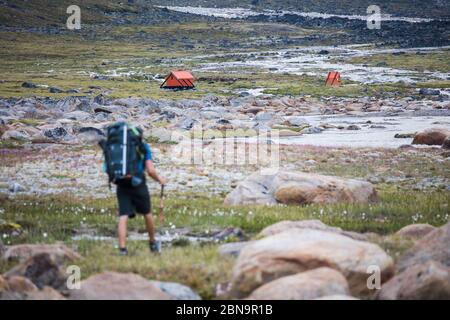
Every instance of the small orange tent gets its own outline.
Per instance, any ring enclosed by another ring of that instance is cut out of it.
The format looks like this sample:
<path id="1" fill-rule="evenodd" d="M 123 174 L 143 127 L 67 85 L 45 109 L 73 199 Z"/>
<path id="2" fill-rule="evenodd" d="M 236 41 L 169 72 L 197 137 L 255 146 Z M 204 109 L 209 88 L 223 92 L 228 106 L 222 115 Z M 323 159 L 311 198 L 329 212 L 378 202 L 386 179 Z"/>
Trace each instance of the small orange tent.
<path id="1" fill-rule="evenodd" d="M 340 86 L 341 83 L 340 78 L 340 73 L 336 71 L 332 71 L 334 72 L 329 72 L 327 77 L 326 82 L 325 84 L 328 86 Z"/>
<path id="2" fill-rule="evenodd" d="M 174 89 L 191 89 L 195 88 L 193 75 L 190 72 L 186 71 L 172 71 L 166 78 L 162 85 L 161 83 L 160 89 L 161 88 Z"/>

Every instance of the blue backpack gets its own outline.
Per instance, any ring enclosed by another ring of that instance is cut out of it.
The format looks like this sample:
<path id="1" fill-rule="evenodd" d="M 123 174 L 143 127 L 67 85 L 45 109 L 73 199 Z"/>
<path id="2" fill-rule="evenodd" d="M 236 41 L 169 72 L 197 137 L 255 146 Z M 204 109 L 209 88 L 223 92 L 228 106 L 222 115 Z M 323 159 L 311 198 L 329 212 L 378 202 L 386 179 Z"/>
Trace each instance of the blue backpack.
<path id="1" fill-rule="evenodd" d="M 109 186 L 111 182 L 118 184 L 125 180 L 131 180 L 132 185 L 136 186 L 143 182 L 143 174 L 138 166 L 139 161 L 143 161 L 145 154 L 145 150 L 143 140 L 143 134 L 142 129 L 135 127 L 124 122 L 119 122 L 107 128 L 107 138 L 99 142 L 99 144 L 103 151 L 106 169 L 109 180 Z"/>

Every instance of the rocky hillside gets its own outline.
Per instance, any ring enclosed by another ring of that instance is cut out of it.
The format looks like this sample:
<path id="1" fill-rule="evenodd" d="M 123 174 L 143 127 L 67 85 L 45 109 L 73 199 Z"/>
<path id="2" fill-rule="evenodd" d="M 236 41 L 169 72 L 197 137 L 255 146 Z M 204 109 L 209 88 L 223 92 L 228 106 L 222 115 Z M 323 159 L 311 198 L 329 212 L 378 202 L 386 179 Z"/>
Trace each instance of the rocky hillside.
<path id="1" fill-rule="evenodd" d="M 183 15 L 172 13 L 160 8 L 155 8 L 151 1 L 129 1 L 85 0 L 76 2 L 82 11 L 82 23 L 98 25 L 99 24 L 110 24 L 114 25 L 132 23 L 154 24 L 173 21 L 180 22 Z M 41 28 L 64 28 L 68 15 L 66 12 L 67 7 L 74 3 L 70 0 L 55 1 L 43 0 L 31 1 L 21 0 L 17 1 L 13 0 L 4 0 L 0 2 L 0 26 L 6 27 Z"/>
<path id="2" fill-rule="evenodd" d="M 175 14 L 159 8 L 154 6 L 192 6 L 215 7 L 237 7 L 252 8 L 256 10 L 290 10 L 304 12 L 317 12 L 350 15 L 366 15 L 366 8 L 374 2 L 369 0 L 328 1 L 324 0 L 317 1 L 309 0 L 250 0 L 238 1 L 234 0 L 224 1 L 206 1 L 195 0 L 188 3 L 175 0 L 131 0 L 125 1 L 89 0 L 77 1 L 82 11 L 82 18 L 85 23 L 92 24 L 114 23 L 112 24 L 135 23 L 152 24 L 164 22 L 169 23 L 174 21 L 179 22 L 183 20 L 199 19 L 198 17 Z M 0 26 L 29 27 L 62 27 L 67 19 L 66 8 L 74 2 L 67 0 L 56 1 L 42 0 L 29 1 L 25 0 L 1 0 L 0 5 Z M 429 18 L 435 19 L 440 18 L 450 18 L 450 6 L 447 1 L 437 0 L 424 2 L 416 0 L 407 2 L 399 0 L 392 1 L 385 0 L 377 2 L 383 13 L 395 16 L 403 16 Z"/>
<path id="3" fill-rule="evenodd" d="M 375 2 L 371 0 L 273 0 L 234 0 L 220 1 L 214 0 L 210 1 L 196 0 L 191 1 L 187 4 L 177 0 L 153 0 L 145 1 L 167 6 L 183 6 L 187 5 L 192 6 L 215 7 L 248 7 L 260 9 L 285 10 L 308 11 L 326 13 L 345 14 L 366 15 L 366 10 L 368 6 L 375 4 L 379 5 L 383 13 L 399 16 L 405 16 L 431 18 L 450 18 L 450 5 L 448 1 L 442 0 L 433 0 L 429 1 L 413 0 L 406 1 L 400 0 L 380 0 Z"/>

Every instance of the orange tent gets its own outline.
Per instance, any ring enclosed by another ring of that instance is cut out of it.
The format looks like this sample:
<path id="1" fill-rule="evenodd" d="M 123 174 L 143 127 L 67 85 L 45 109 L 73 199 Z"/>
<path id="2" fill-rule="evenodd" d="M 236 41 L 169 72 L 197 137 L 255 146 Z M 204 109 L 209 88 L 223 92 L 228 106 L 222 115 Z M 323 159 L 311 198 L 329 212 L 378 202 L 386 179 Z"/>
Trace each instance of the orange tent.
<path id="1" fill-rule="evenodd" d="M 161 84 L 160 88 L 176 89 L 190 89 L 195 88 L 193 75 L 190 72 L 186 71 L 172 71 L 166 78 L 162 85 Z"/>
<path id="2" fill-rule="evenodd" d="M 340 73 L 336 71 L 332 72 L 329 72 L 327 77 L 326 82 L 325 84 L 328 86 L 340 86 L 341 82 L 340 79 Z"/>

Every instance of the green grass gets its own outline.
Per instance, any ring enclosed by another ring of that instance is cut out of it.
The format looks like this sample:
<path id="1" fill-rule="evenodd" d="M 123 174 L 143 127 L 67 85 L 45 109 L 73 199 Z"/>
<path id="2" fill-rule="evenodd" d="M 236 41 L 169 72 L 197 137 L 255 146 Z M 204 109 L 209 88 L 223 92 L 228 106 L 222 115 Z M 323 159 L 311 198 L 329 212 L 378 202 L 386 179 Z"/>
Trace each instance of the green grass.
<path id="1" fill-rule="evenodd" d="M 86 241 L 77 242 L 79 252 L 84 258 L 78 263 L 83 280 L 93 274 L 109 271 L 121 272 L 126 273 L 131 272 L 139 274 L 144 277 L 153 280 L 177 282 L 188 286 L 205 299 L 214 299 L 216 285 L 228 281 L 231 277 L 231 272 L 234 262 L 233 258 L 218 256 L 216 245 L 195 246 L 165 248 L 162 254 L 158 256 L 149 254 L 148 244 L 144 242 L 135 242 L 128 246 L 129 254 L 127 258 L 119 257 L 115 248 L 110 243 Z"/>
<path id="2" fill-rule="evenodd" d="M 401 84 L 366 85 L 344 81 L 342 87 L 325 87 L 323 77 L 317 77 L 272 73 L 250 68 L 235 70 L 241 72 L 231 73 L 196 72 L 197 90 L 176 92 L 159 89 L 160 82 L 153 80 L 154 75 L 163 76 L 173 69 L 194 69 L 204 62 L 222 62 L 233 58 L 213 56 L 203 59 L 188 59 L 194 56 L 202 56 L 235 52 L 237 46 L 239 52 L 273 50 L 277 48 L 261 45 L 259 40 L 265 38 L 270 30 L 276 29 L 275 37 L 287 37 L 304 36 L 316 31 L 311 29 L 306 30 L 295 26 L 281 25 L 276 27 L 250 23 L 206 22 L 184 23 L 147 26 L 132 25 L 112 27 L 106 26 L 98 27 L 96 40 L 89 39 L 88 32 L 53 35 L 19 32 L 0 32 L 0 97 L 23 97 L 40 96 L 58 98 L 73 94 L 60 93 L 56 94 L 49 93 L 47 88 L 22 88 L 21 84 L 26 81 L 60 88 L 65 90 L 78 88 L 80 96 L 89 95 L 93 96 L 109 90 L 111 98 L 140 97 L 159 99 L 197 99 L 209 94 L 225 96 L 236 96 L 240 90 L 255 88 L 266 88 L 265 93 L 280 95 L 297 95 L 353 97 L 369 96 L 382 97 L 388 95 L 406 96 L 414 93 L 414 87 Z M 429 53 L 425 56 L 412 56 L 415 60 L 403 67 L 411 67 L 417 63 L 424 66 L 433 65 L 442 72 L 447 70 L 448 50 L 437 54 Z M 104 75 L 123 67 L 119 72 L 133 71 L 138 73 L 130 76 L 123 75 L 102 80 L 90 78 L 89 73 Z M 450 81 L 442 81 L 438 83 L 428 83 L 423 85 L 437 85 L 448 87 Z M 403 56 L 388 56 L 396 62 L 400 63 Z M 224 46 L 223 42 L 239 42 L 236 46 Z M 243 37 L 248 40 L 241 46 Z M 186 43 L 193 44 L 190 48 L 186 48 Z M 428 59 L 428 63 L 416 59 Z M 91 85 L 102 89 L 90 89 Z M 369 59 L 375 59 L 372 55 Z"/>
<path id="3" fill-rule="evenodd" d="M 161 256 L 150 255 L 146 241 L 128 241 L 130 256 L 124 259 L 117 255 L 116 241 L 97 241 L 85 240 L 75 241 L 71 239 L 76 230 L 91 230 L 94 234 L 114 237 L 116 225 L 116 208 L 115 199 L 91 200 L 80 200 L 68 195 L 53 197 L 36 197 L 24 196 L 11 199 L 3 198 L 0 216 L 3 221 L 3 240 L 6 244 L 25 243 L 51 243 L 62 241 L 68 246 L 76 249 L 84 258 L 76 263 L 81 269 L 83 278 L 103 271 L 131 272 L 139 274 L 149 279 L 178 282 L 189 286 L 207 300 L 215 297 L 214 289 L 217 284 L 229 281 L 235 259 L 218 256 L 217 244 L 193 245 L 187 242 L 165 248 Z M 157 226 L 159 230 L 167 230 L 171 226 L 191 228 L 193 233 L 220 229 L 233 226 L 241 228 L 251 237 L 255 237 L 264 227 L 283 220 L 319 219 L 327 224 L 358 232 L 375 232 L 381 234 L 391 234 L 406 225 L 414 223 L 429 223 L 436 226 L 440 226 L 448 221 L 450 200 L 448 191 L 436 191 L 427 193 L 412 191 L 407 192 L 386 188 L 380 192 L 381 201 L 374 204 L 346 204 L 266 207 L 262 206 L 248 206 L 230 207 L 224 206 L 222 198 L 191 194 L 170 194 L 166 202 L 166 221 L 164 226 Z M 395 258 L 412 244 L 392 237 L 373 239 Z M 129 231 L 145 232 L 143 218 L 130 220 Z M 0 273 L 9 269 L 14 265 L 10 262 L 0 261 Z"/>
<path id="4" fill-rule="evenodd" d="M 372 204 L 343 204 L 296 206 L 278 206 L 274 207 L 252 206 L 226 207 L 222 203 L 224 199 L 196 194 L 170 194 L 166 202 L 164 226 L 158 226 L 163 229 L 169 229 L 173 224 L 177 227 L 189 227 L 195 232 L 201 232 L 229 227 L 239 227 L 252 236 L 265 227 L 282 220 L 319 219 L 328 224 L 359 232 L 374 232 L 384 234 L 392 233 L 404 226 L 416 222 L 425 222 L 435 225 L 441 225 L 448 219 L 450 200 L 448 191 L 421 192 L 417 191 L 400 191 L 386 187 L 380 193 L 381 202 Z M 116 204 L 114 199 L 83 200 L 81 205 L 79 199 L 66 195 L 32 198 L 28 197 L 4 199 L 2 207 L 5 211 L 0 216 L 5 221 L 19 224 L 23 230 L 23 234 L 7 239 L 13 243 L 49 241 L 69 241 L 75 232 L 87 229 L 97 230 L 98 235 L 115 236 L 116 220 Z M 143 219 L 137 218 L 130 221 L 130 231 L 145 232 Z"/>
<path id="5" fill-rule="evenodd" d="M 154 280 L 175 282 L 189 286 L 204 299 L 211 299 L 215 297 L 215 288 L 217 284 L 229 281 L 235 258 L 218 256 L 217 245 L 211 245 L 164 248 L 162 255 L 150 255 L 147 242 L 132 242 L 128 244 L 129 255 L 125 258 L 118 256 L 117 250 L 111 242 L 82 241 L 74 243 L 66 243 L 70 246 L 76 248 L 83 258 L 75 262 L 80 268 L 82 280 L 94 274 L 109 271 L 125 273 L 136 273 L 148 279 Z M 14 267 L 15 262 L 0 260 L 0 274 Z"/>
<path id="6" fill-rule="evenodd" d="M 444 49 L 437 52 L 426 52 L 421 54 L 411 53 L 407 53 L 399 55 L 385 54 L 379 54 L 362 57 L 355 57 L 350 60 L 351 63 L 356 64 L 367 64 L 373 66 L 381 66 L 399 69 L 406 69 L 421 72 L 427 71 L 450 72 L 450 50 Z"/>
<path id="7" fill-rule="evenodd" d="M 346 148 L 331 148 L 307 147 L 285 146 L 280 148 L 280 160 L 283 165 L 300 165 L 311 159 L 316 161 L 315 165 L 301 167 L 301 171 L 350 178 L 354 178 L 370 180 L 374 177 L 378 179 L 380 184 L 387 184 L 382 188 L 393 186 L 399 190 L 407 191 L 413 189 L 422 179 L 446 179 L 450 176 L 450 172 L 447 166 L 441 164 L 435 160 L 446 158 L 439 150 L 427 150 L 427 152 L 421 152 L 415 153 L 405 152 L 400 149 L 368 149 Z M 443 185 L 444 189 L 447 185 Z"/>
<path id="8" fill-rule="evenodd" d="M 45 121 L 36 119 L 24 118 L 20 119 L 16 119 L 11 121 L 11 124 L 14 124 L 19 123 L 24 124 L 30 126 L 36 126 L 41 125 L 45 123 Z"/>
<path id="9" fill-rule="evenodd" d="M 24 141 L 8 140 L 0 140 L 0 149 L 22 149 L 25 143 Z"/>
<path id="10" fill-rule="evenodd" d="M 70 89 L 80 89 L 80 95 L 85 95 L 89 91 L 96 94 L 106 90 L 112 90 L 111 97 L 119 98 L 132 96 L 173 99 L 192 98 L 200 97 L 210 93 L 223 94 L 223 87 L 222 83 L 198 82 L 198 90 L 176 92 L 159 89 L 159 81 L 149 80 L 155 74 L 165 75 L 171 70 L 177 68 L 193 68 L 193 64 L 161 66 L 161 59 L 173 59 L 198 54 L 204 54 L 203 47 L 195 50 L 186 50 L 176 45 L 166 46 L 157 38 L 152 41 L 109 40 L 106 35 L 103 40 L 96 41 L 86 40 L 80 35 L 69 35 L 51 36 L 28 33 L 0 32 L 0 40 L 2 44 L 0 54 L 0 97 L 15 97 L 48 96 L 56 98 L 61 98 L 68 95 L 64 93 L 52 94 L 45 88 L 30 89 L 21 87 L 22 82 L 31 81 L 37 84 L 57 87 L 65 90 Z M 119 67 L 128 70 L 141 71 L 142 75 L 113 77 L 107 80 L 97 80 L 90 78 L 89 72 L 104 74 Z M 191 32 L 201 30 L 200 35 L 209 30 L 208 25 L 194 23 L 179 29 L 186 33 L 179 34 L 180 39 Z M 139 32 L 141 27 L 118 27 L 108 34 L 134 32 Z M 91 86 L 101 87 L 101 90 L 90 90 Z M 148 27 L 147 32 L 152 33 L 154 28 L 162 27 Z"/>
<path id="11" fill-rule="evenodd" d="M 450 88 L 450 81 L 446 80 L 440 80 L 442 81 L 438 81 L 420 82 L 415 85 L 419 88 Z"/>
<path id="12" fill-rule="evenodd" d="M 310 95 L 316 97 L 328 97 L 332 96 L 339 97 L 351 97 L 374 96 L 382 96 L 388 93 L 393 93 L 399 95 L 405 95 L 411 92 L 412 88 L 402 84 L 394 84 L 370 85 L 358 83 L 354 83 L 347 81 L 343 81 L 340 87 L 329 86 L 325 86 L 325 80 L 318 77 L 304 76 L 297 76 L 295 80 L 290 82 L 286 81 L 282 81 L 275 85 L 276 89 L 266 89 L 263 93 L 279 95 Z M 271 87 L 269 83 L 266 87 Z"/>

